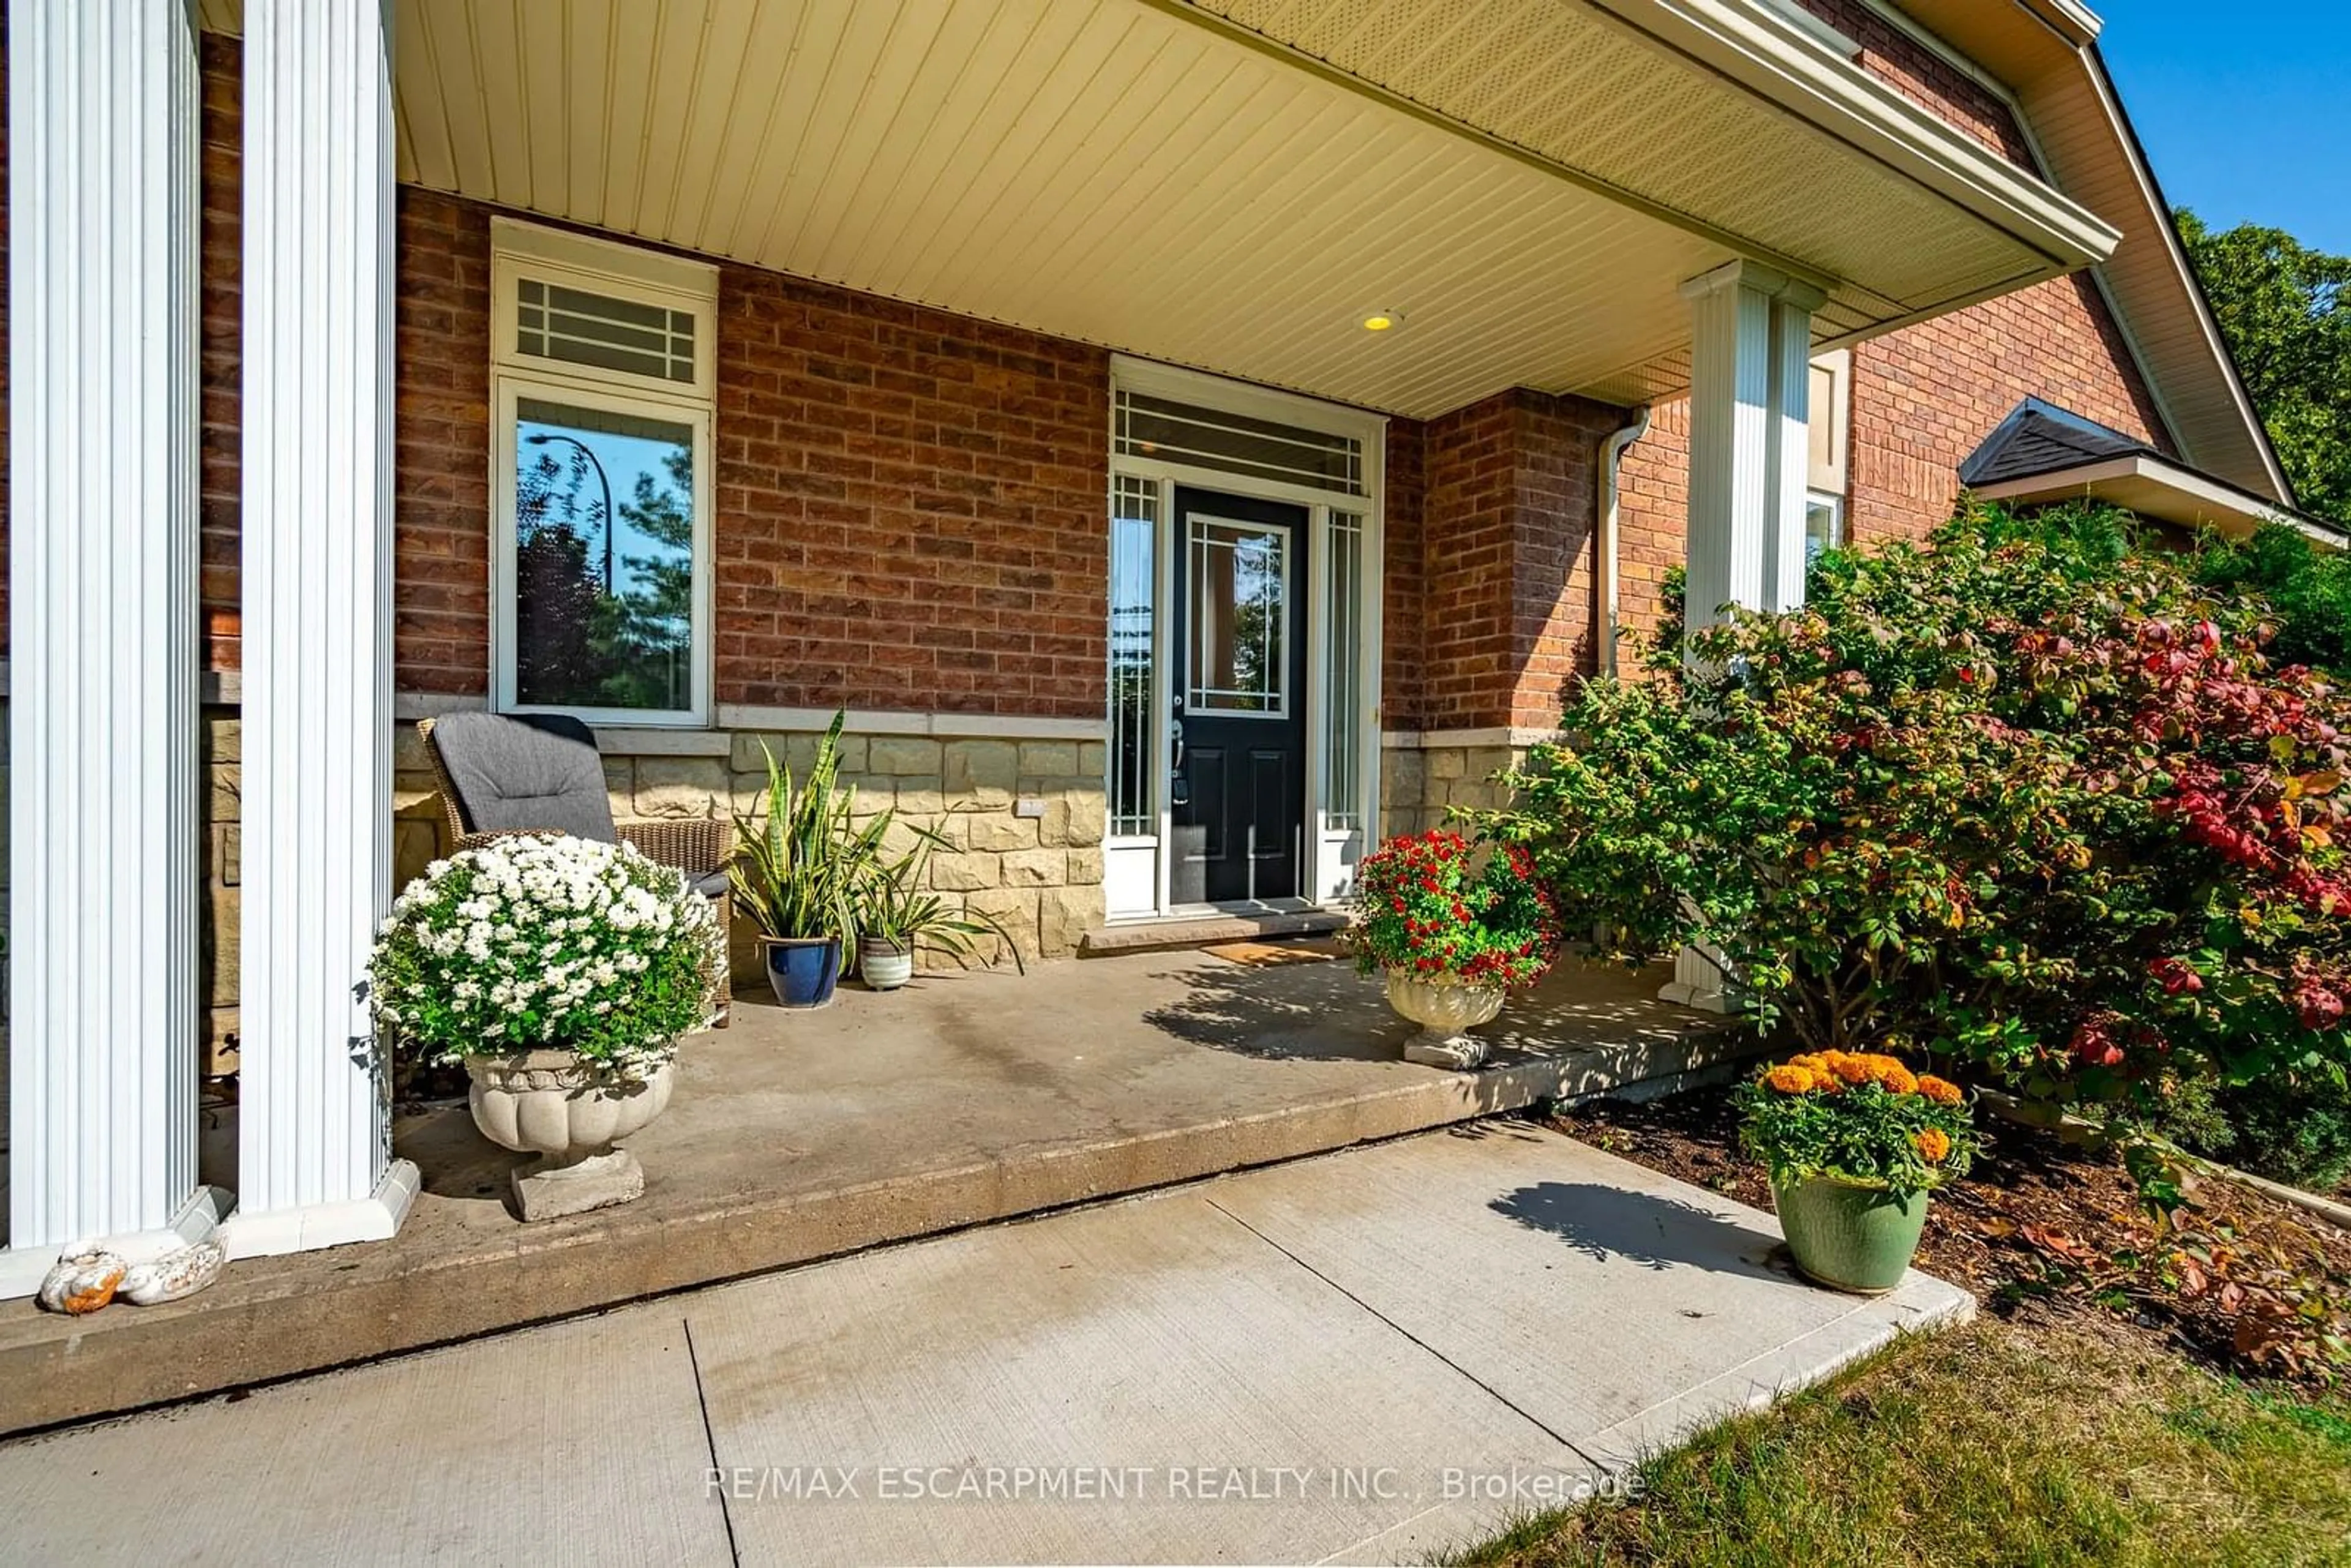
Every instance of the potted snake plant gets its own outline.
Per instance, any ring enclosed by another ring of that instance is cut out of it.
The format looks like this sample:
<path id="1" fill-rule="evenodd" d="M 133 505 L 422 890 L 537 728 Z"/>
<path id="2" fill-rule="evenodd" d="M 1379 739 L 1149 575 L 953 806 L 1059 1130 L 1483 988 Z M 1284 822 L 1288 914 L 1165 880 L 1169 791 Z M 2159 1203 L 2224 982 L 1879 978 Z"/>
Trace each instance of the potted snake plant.
<path id="1" fill-rule="evenodd" d="M 918 947 L 928 946 L 965 965 L 976 955 L 977 938 L 993 936 L 1025 974 L 1019 953 L 995 917 L 981 910 L 952 908 L 945 898 L 926 887 L 929 855 L 946 841 L 928 830 L 913 829 L 914 842 L 905 853 L 893 860 L 875 862 L 861 886 L 857 907 L 859 975 L 870 988 L 879 991 L 895 990 L 911 979 Z"/>
<path id="2" fill-rule="evenodd" d="M 783 1007 L 800 1009 L 822 1007 L 831 1001 L 845 954 L 858 938 L 859 892 L 881 861 L 883 841 L 894 821 L 894 810 L 885 808 L 858 826 L 855 786 L 840 781 L 839 741 L 846 715 L 836 713 L 804 777 L 767 751 L 768 783 L 758 811 L 736 813 L 739 843 L 729 870 L 737 904 L 758 926 L 771 987 Z"/>

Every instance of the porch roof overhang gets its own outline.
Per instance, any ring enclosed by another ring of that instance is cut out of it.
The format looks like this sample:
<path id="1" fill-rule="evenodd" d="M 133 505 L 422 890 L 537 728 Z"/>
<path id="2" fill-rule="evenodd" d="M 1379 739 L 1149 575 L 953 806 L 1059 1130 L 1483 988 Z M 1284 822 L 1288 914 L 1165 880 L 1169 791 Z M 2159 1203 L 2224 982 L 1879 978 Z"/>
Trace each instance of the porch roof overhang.
<path id="1" fill-rule="evenodd" d="M 1734 259 L 1756 260 L 1826 292 L 1814 336 L 1826 344 L 1927 317 L 2095 263 L 2113 250 L 2116 230 L 1867 76 L 1815 29 L 1767 0 L 988 0 L 883 5 L 828 1 L 397 0 L 398 166 L 402 181 L 646 240 L 1416 418 L 1517 385 L 1636 403 L 1687 386 L 1690 321 L 1677 285 Z M 203 0 L 209 24 L 235 31 L 238 0 Z M 1402 330 L 1364 331 L 1372 312 L 1400 314 Z"/>

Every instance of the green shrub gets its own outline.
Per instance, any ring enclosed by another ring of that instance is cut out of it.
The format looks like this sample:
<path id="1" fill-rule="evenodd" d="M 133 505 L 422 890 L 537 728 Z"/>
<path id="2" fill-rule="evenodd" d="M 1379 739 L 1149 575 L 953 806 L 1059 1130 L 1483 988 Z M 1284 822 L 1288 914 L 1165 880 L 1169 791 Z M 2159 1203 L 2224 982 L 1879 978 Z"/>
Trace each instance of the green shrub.
<path id="1" fill-rule="evenodd" d="M 2198 552 L 2195 570 L 2199 581 L 2220 590 L 2260 593 L 2275 615 L 2275 634 L 2267 651 L 2273 660 L 2307 664 L 2339 674 L 2351 673 L 2351 553 L 2321 548 L 2300 529 L 2281 522 L 2269 522 L 2240 541 L 2208 537 Z"/>
<path id="2" fill-rule="evenodd" d="M 1573 930 L 1598 925 L 1617 954 L 1645 960 L 1686 944 L 1715 948 L 1761 1025 L 1786 1024 L 1813 1050 L 1915 1046 L 1978 1063 L 2035 1100 L 2149 1103 L 2167 1079 L 2201 1076 L 2230 1084 L 2328 1071 L 2351 1060 L 2351 868 L 2343 853 L 2351 712 L 2330 688 L 2262 654 L 2266 604 L 2197 582 L 2189 556 L 2133 550 L 2120 517 L 2088 507 L 2033 517 L 1973 506 L 1926 545 L 1827 553 L 1814 567 L 1807 609 L 1786 616 L 1741 614 L 1687 640 L 1688 663 L 1661 657 L 1643 683 L 1584 682 L 1563 713 L 1564 744 L 1535 748 L 1510 809 L 1480 818 L 1489 834 L 1529 849 Z"/>

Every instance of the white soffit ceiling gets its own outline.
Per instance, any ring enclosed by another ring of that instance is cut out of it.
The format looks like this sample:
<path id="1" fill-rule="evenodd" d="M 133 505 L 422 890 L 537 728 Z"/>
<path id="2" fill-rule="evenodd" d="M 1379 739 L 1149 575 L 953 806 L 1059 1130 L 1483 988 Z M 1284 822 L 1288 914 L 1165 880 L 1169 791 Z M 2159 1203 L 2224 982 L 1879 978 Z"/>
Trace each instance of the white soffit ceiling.
<path id="1" fill-rule="evenodd" d="M 402 181 L 766 267 L 1423 418 L 1515 384 L 1637 402 L 1687 384 L 1687 308 L 1676 286 L 1744 250 L 1796 261 L 1833 285 L 1818 331 L 1826 339 L 2060 270 L 2056 264 L 1930 191 L 1571 0 L 1304 0 L 1323 46 L 1465 111 L 1510 120 L 1522 148 L 1577 150 L 1583 165 L 1653 172 L 1643 194 L 1677 211 L 1662 217 L 1330 69 L 1319 68 L 1171 0 L 399 0 L 395 87 Z M 1219 0 L 1221 9 L 1274 26 L 1280 0 Z M 1372 309 L 1401 311 L 1404 329 L 1374 336 L 1357 324 Z"/>

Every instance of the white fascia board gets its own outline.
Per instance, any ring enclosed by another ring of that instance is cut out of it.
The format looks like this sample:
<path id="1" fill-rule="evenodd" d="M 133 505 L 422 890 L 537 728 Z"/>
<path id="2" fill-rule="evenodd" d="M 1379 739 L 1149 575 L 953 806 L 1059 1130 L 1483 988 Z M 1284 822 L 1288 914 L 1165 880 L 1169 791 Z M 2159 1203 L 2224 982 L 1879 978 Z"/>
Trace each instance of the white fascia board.
<path id="1" fill-rule="evenodd" d="M 2049 260 L 2061 272 L 2105 260 L 2122 239 L 2118 230 L 2025 171 L 1872 78 L 1806 29 L 1790 22 L 1765 0 L 1592 0 L 1629 25 L 1942 195 Z"/>
<path id="2" fill-rule="evenodd" d="M 1984 499 L 2049 503 L 2086 497 L 2105 500 L 2147 516 L 2189 527 L 2210 525 L 2234 535 L 2248 532 L 2266 519 L 2285 522 L 2315 541 L 2339 549 L 2346 543 L 2344 532 L 2225 483 L 2152 455 L 2135 454 L 1975 487 L 1972 493 Z"/>

